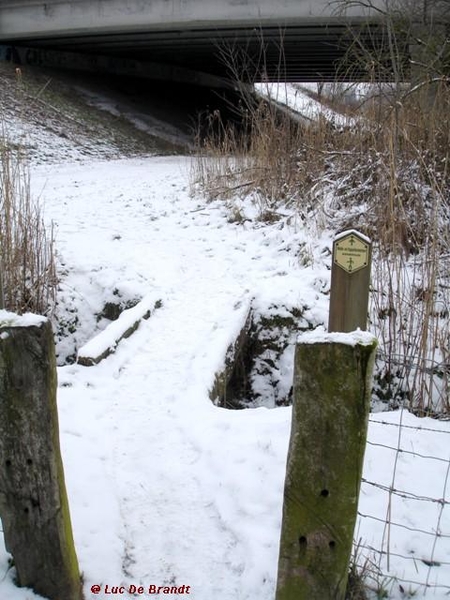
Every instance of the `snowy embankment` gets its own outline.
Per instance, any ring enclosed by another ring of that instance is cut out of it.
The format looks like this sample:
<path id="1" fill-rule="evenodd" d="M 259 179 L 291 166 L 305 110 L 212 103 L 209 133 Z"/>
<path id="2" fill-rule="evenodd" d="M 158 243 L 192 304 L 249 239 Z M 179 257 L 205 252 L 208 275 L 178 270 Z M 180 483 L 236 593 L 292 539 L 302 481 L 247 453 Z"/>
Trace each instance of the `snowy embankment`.
<path id="1" fill-rule="evenodd" d="M 143 586 L 147 597 L 160 586 L 184 588 L 194 600 L 274 600 L 284 477 L 291 408 L 227 410 L 213 406 L 208 396 L 216 371 L 222 366 L 226 350 L 237 335 L 252 301 L 262 311 L 273 304 L 306 307 L 307 320 L 316 325 L 326 322 L 328 298 L 324 292 L 328 278 L 330 235 L 318 237 L 288 214 L 276 223 L 229 223 L 226 206 L 218 201 L 209 204 L 189 196 L 189 160 L 175 157 L 135 159 L 32 167 L 33 192 L 45 200 L 46 218 L 54 220 L 62 276 L 58 312 L 78 327 L 70 341 L 59 340 L 59 353 L 66 356 L 93 338 L 105 323 L 96 322 L 103 306 L 114 298 L 132 299 L 150 297 L 160 301 L 161 307 L 140 324 L 134 335 L 121 341 L 113 354 L 92 368 L 74 364 L 59 367 L 58 399 L 61 441 L 77 553 L 83 574 L 86 600 L 111 597 L 112 586 Z M 449 507 L 391 496 L 381 487 L 363 484 L 360 510 L 381 520 L 361 518 L 356 535 L 363 543 L 378 549 L 390 542 L 389 574 L 384 556 L 380 564 L 381 573 L 415 581 L 450 585 L 450 538 L 435 539 L 416 530 L 450 532 Z M 418 496 L 449 498 L 444 485 L 450 424 L 398 413 L 372 415 L 372 421 L 389 421 L 390 427 L 371 422 L 369 433 L 370 442 L 397 448 L 399 421 L 409 425 L 405 448 L 426 456 L 442 457 L 436 467 L 428 460 L 369 445 L 363 474 L 366 480 L 390 487 L 396 466 L 395 489 L 411 489 L 411 481 Z M 0 597 L 10 600 L 38 599 L 31 591 L 14 587 L 14 569 L 8 567 L 8 553 L 0 548 Z M 409 529 L 391 527 L 388 537 L 383 524 L 390 505 L 392 521 L 404 521 Z M 302 267 L 297 250 L 307 245 L 311 257 L 310 266 Z M 393 599 L 405 598 L 398 583 L 386 581 Z M 443 600 L 448 589 L 430 590 L 432 597 Z M 442 429 L 442 435 L 414 428 Z M 407 563 L 395 554 L 412 556 Z"/>
<path id="2" fill-rule="evenodd" d="M 269 99 L 274 102 L 283 107 L 288 107 L 292 114 L 304 122 L 314 121 L 322 117 L 337 127 L 351 127 L 354 123 L 354 119 L 341 113 L 337 112 L 331 108 L 326 106 L 314 98 L 310 95 L 306 93 L 307 85 L 301 87 L 290 84 L 264 83 L 259 83 L 254 86 L 258 94 Z"/>

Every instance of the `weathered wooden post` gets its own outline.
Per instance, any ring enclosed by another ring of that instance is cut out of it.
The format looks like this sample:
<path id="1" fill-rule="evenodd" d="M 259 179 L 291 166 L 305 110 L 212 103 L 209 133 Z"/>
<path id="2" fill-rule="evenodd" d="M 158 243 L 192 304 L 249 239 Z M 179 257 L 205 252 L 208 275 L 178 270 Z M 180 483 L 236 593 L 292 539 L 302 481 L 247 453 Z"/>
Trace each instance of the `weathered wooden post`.
<path id="1" fill-rule="evenodd" d="M 343 600 L 345 596 L 362 470 L 370 402 L 372 369 L 377 341 L 367 331 L 343 334 L 304 335 L 296 346 L 293 413 L 286 474 L 276 600 Z"/>
<path id="2" fill-rule="evenodd" d="M 0 310 L 2 310 L 5 308 L 4 299 L 3 275 L 3 268 L 1 256 L 0 254 Z"/>
<path id="3" fill-rule="evenodd" d="M 337 289 L 331 289 L 330 310 L 330 332 L 304 334 L 298 339 L 295 356 L 293 413 L 286 474 L 277 584 L 276 600 L 344 600 L 346 591 L 363 464 L 370 404 L 372 372 L 377 342 L 373 336 L 363 330 L 366 326 L 370 263 L 370 240 L 352 230 L 338 236 L 334 244 L 332 283 Z M 336 328 L 341 328 L 345 332 L 337 333 Z"/>
<path id="4" fill-rule="evenodd" d="M 328 331 L 349 332 L 357 329 L 366 330 L 369 293 L 372 245 L 370 239 L 355 230 L 348 230 L 336 236 L 333 246 L 330 300 Z"/>
<path id="5" fill-rule="evenodd" d="M 82 590 L 78 564 L 74 546 L 60 450 L 56 397 L 57 378 L 53 336 L 50 322 L 44 318 L 28 315 L 21 317 L 0 310 L 0 516 L 2 521 L 6 548 L 13 556 L 19 585 L 33 588 L 38 593 L 51 600 L 82 600 Z"/>

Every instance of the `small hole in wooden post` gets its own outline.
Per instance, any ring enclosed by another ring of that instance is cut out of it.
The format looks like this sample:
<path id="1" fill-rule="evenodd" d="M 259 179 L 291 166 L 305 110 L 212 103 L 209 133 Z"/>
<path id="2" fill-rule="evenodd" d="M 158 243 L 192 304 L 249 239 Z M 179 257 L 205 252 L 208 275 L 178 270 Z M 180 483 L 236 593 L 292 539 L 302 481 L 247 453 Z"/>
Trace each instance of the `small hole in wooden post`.
<path id="1" fill-rule="evenodd" d="M 307 546 L 307 540 L 306 536 L 301 536 L 299 539 L 299 544 L 301 548 L 303 548 Z"/>
<path id="2" fill-rule="evenodd" d="M 320 496 L 326 498 L 329 496 L 329 491 L 328 489 L 324 489 L 320 492 Z"/>
<path id="3" fill-rule="evenodd" d="M 12 461 L 9 459 L 8 458 L 5 462 L 6 467 L 9 468 L 12 466 Z"/>
<path id="4" fill-rule="evenodd" d="M 329 543 L 329 547 L 332 551 L 336 546 L 336 542 L 333 540 L 332 539 Z"/>
<path id="5" fill-rule="evenodd" d="M 29 508 L 27 507 L 24 508 L 24 513 L 28 514 L 29 512 Z"/>
<path id="6" fill-rule="evenodd" d="M 27 465 L 32 465 L 33 463 L 32 459 L 30 458 L 28 458 L 26 462 L 27 462 Z"/>

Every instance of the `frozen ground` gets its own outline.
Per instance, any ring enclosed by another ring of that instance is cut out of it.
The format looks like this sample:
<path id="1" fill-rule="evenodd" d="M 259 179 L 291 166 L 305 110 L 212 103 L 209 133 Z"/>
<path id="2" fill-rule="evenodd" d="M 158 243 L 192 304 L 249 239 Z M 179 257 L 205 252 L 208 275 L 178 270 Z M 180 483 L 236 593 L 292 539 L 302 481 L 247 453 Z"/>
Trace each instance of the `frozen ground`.
<path id="1" fill-rule="evenodd" d="M 284 473 L 290 424 L 291 408 L 227 410 L 212 405 L 208 393 L 229 345 L 241 329 L 251 302 L 261 313 L 273 306 L 304 306 L 308 321 L 316 326 L 326 321 L 328 301 L 327 293 L 330 234 L 317 235 L 312 224 L 300 225 L 287 211 L 277 223 L 259 224 L 250 205 L 242 207 L 251 219 L 240 224 L 230 223 L 226 206 L 219 201 L 208 204 L 189 194 L 190 159 L 179 157 L 155 157 L 73 163 L 62 159 L 31 167 L 33 193 L 44 201 L 46 217 L 55 221 L 61 280 L 58 311 L 77 324 L 77 331 L 57 346 L 61 357 L 71 354 L 99 333 L 104 324 L 96 320 L 104 305 L 118 296 L 125 301 L 146 297 L 162 305 L 131 337 L 121 342 L 113 355 L 92 368 L 71 364 L 59 367 L 58 401 L 61 443 L 77 553 L 83 574 L 86 600 L 109 597 L 112 587 L 188 586 L 193 600 L 274 600 Z M 400 412 L 372 414 L 360 506 L 361 513 L 356 534 L 362 545 L 389 551 L 389 556 L 370 555 L 391 598 L 424 597 L 424 584 L 445 586 L 428 588 L 427 597 L 445 600 L 450 590 L 450 495 L 447 487 L 450 423 L 417 418 Z M 14 586 L 14 569 L 8 567 L 8 554 L 0 546 L 0 598 L 11 600 L 38 600 L 36 594 Z M 384 487 L 411 491 L 416 497 L 388 494 Z M 299 256 L 299 247 L 309 251 L 309 267 Z M 384 527 L 387 513 L 396 526 Z M 102 586 L 100 594 L 90 593 L 94 585 Z"/>

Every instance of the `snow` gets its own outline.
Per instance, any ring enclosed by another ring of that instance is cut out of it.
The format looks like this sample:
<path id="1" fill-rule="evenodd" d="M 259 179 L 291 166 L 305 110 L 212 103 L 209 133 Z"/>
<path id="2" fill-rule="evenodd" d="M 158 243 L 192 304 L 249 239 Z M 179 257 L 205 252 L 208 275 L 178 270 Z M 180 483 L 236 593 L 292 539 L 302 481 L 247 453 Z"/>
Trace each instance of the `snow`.
<path id="1" fill-rule="evenodd" d="M 135 306 L 122 312 L 117 319 L 111 322 L 103 331 L 80 348 L 78 352 L 78 360 L 83 359 L 95 359 L 108 353 L 112 353 L 115 349 L 122 338 L 127 336 L 127 332 L 139 325 L 140 321 L 149 317 L 160 300 L 152 295 L 146 297 Z"/>
<path id="2" fill-rule="evenodd" d="M 307 87 L 294 84 L 287 84 L 281 85 L 277 83 L 257 83 L 254 88 L 261 96 L 269 98 L 274 101 L 283 106 L 287 106 L 292 111 L 298 115 L 300 119 L 307 121 L 313 121 L 319 118 L 323 118 L 338 127 L 350 127 L 354 125 L 354 119 L 338 112 L 330 108 L 326 108 L 322 103 L 310 96 L 307 92 Z"/>
<path id="3" fill-rule="evenodd" d="M 89 87 L 78 85 L 75 87 L 85 98 L 88 104 L 127 120 L 133 124 L 139 129 L 175 145 L 183 145 L 187 148 L 193 147 L 192 142 L 190 137 L 174 125 L 158 118 L 150 111 L 142 112 L 135 106 L 130 106 L 130 101 L 125 99 L 116 92 L 116 100 L 112 104 L 109 98 L 105 98 L 104 93 L 96 92 L 92 89 L 92 81 Z"/>
<path id="4" fill-rule="evenodd" d="M 352 346 L 361 345 L 371 345 L 376 342 L 376 338 L 369 332 L 358 329 L 355 331 L 347 333 L 337 332 L 332 332 L 330 333 L 324 330 L 323 327 L 319 327 L 311 332 L 301 333 L 297 339 L 297 343 L 302 344 L 312 344 L 321 343 L 338 344 L 338 343 Z"/>
<path id="5" fill-rule="evenodd" d="M 26 313 L 20 316 L 15 313 L 9 312 L 5 310 L 0 310 L 0 327 L 23 327 L 40 326 L 48 320 L 44 317 L 30 313 Z"/>
<path id="6" fill-rule="evenodd" d="M 341 232 L 335 236 L 335 241 L 338 241 L 348 236 L 353 234 L 360 238 L 367 243 L 370 244 L 371 242 L 370 238 L 365 235 L 362 233 L 354 229 L 350 229 L 345 231 Z"/>
<path id="7" fill-rule="evenodd" d="M 230 223 L 226 205 L 218 201 L 208 203 L 189 194 L 190 159 L 181 157 L 144 158 L 51 163 L 31 167 L 33 194 L 45 200 L 45 216 L 55 222 L 61 280 L 58 313 L 76 318 L 77 328 L 69 341 L 59 338 L 58 399 L 60 438 L 74 534 L 86 600 L 109 597 L 113 585 L 127 592 L 143 585 L 146 598 L 153 586 L 190 586 L 190 596 L 196 600 L 273 600 L 275 593 L 284 478 L 291 414 L 290 407 L 226 410 L 213 405 L 209 397 L 215 373 L 223 367 L 226 351 L 238 334 L 249 310 L 273 311 L 275 306 L 302 306 L 306 320 L 318 327 L 327 321 L 329 264 L 330 231 L 319 237 L 298 226 L 288 217 L 276 223 Z M 360 505 L 361 514 L 356 535 L 363 546 L 386 550 L 389 537 L 391 555 L 384 554 L 377 566 L 393 600 L 405 598 L 396 577 L 409 581 L 417 599 L 425 596 L 424 582 L 448 587 L 429 589 L 427 594 L 438 600 L 446 598 L 450 587 L 450 519 L 448 482 L 450 422 L 438 422 L 399 411 L 371 415 Z M 111 342 L 105 322 L 98 318 L 104 305 L 115 298 L 163 300 L 161 307 L 128 338 L 121 341 L 113 354 L 91 369 L 75 364 L 62 364 L 71 344 L 78 350 L 93 339 L 103 347 Z M 8 553 L 0 546 L 0 597 L 10 600 L 38 600 L 32 590 L 16 588 Z M 419 497 L 441 499 L 441 503 L 389 494 L 382 486 L 411 491 Z M 306 245 L 310 249 L 311 261 L 305 268 L 297 251 Z M 394 523 L 387 536 L 384 523 L 389 510 Z M 360 332 L 349 337 L 369 343 L 370 334 Z M 285 363 L 282 372 L 288 386 L 292 372 Z M 323 334 L 301 340 L 325 339 Z M 90 591 L 99 585 L 99 595 Z"/>

